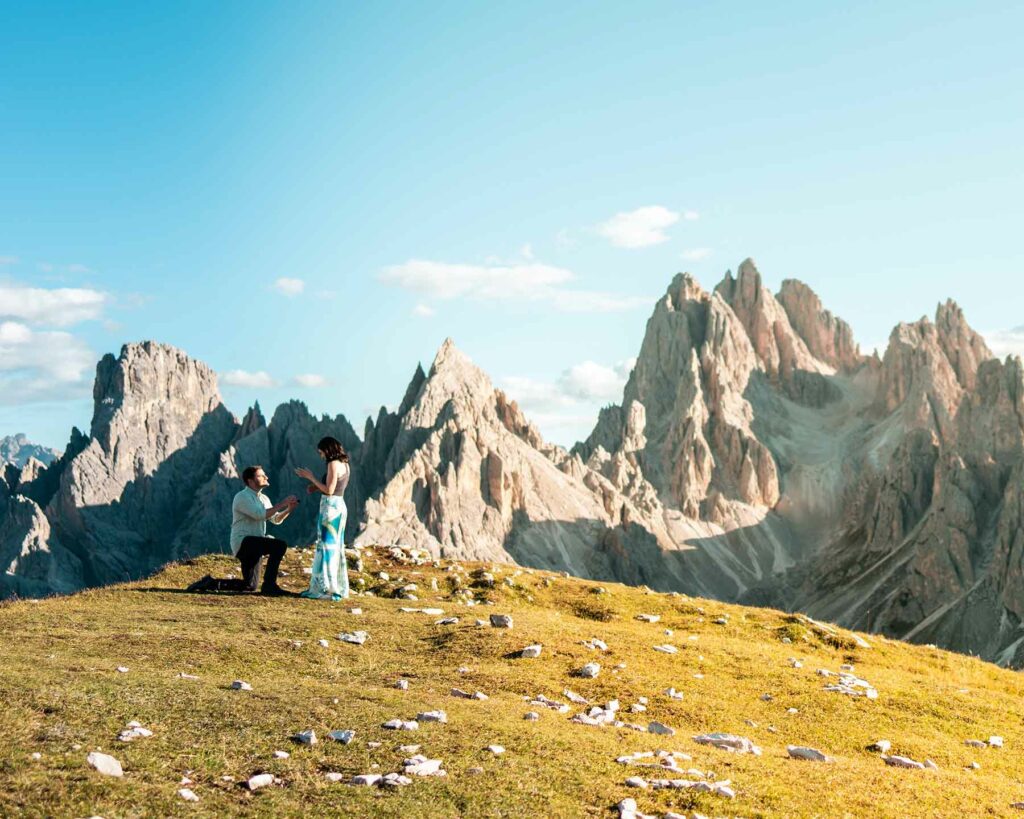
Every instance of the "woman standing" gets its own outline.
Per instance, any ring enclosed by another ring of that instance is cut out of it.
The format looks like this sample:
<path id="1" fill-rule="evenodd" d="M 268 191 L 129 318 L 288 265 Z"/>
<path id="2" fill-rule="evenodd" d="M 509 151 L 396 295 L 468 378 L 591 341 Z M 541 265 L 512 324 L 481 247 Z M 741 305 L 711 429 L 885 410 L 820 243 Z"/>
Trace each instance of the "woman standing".
<path id="1" fill-rule="evenodd" d="M 303 467 L 296 468 L 295 475 L 310 482 L 306 489 L 308 494 L 321 493 L 317 526 L 318 535 L 309 588 L 300 595 L 305 598 L 340 600 L 348 597 L 349 591 L 347 573 L 347 565 L 344 554 L 344 536 L 347 517 L 347 508 L 343 498 L 350 476 L 349 456 L 339 441 L 332 437 L 323 437 L 317 445 L 318 453 L 328 466 L 323 481 L 318 481 L 310 470 Z"/>

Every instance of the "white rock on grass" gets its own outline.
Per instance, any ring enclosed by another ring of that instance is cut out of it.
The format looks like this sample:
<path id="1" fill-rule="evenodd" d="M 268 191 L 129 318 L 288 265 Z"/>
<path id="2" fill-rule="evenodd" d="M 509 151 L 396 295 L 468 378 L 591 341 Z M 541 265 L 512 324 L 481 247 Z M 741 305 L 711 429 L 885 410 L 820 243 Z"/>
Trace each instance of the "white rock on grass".
<path id="1" fill-rule="evenodd" d="M 672 645 L 668 644 L 654 645 L 653 648 L 654 650 L 662 653 L 670 654 L 674 654 L 678 653 L 678 648 Z"/>
<path id="2" fill-rule="evenodd" d="M 675 730 L 658 721 L 650 721 L 647 728 L 649 733 L 661 735 L 672 736 L 675 734 Z"/>
<path id="3" fill-rule="evenodd" d="M 569 689 L 563 689 L 563 695 L 573 703 L 581 705 L 590 705 L 589 701 L 585 698 Z"/>
<path id="4" fill-rule="evenodd" d="M 329 646 L 329 641 L 325 639 L 319 639 L 318 641 L 318 645 L 323 648 L 328 648 Z"/>
<path id="5" fill-rule="evenodd" d="M 971 747 L 980 748 L 984 748 L 988 747 L 987 743 L 979 740 L 973 739 L 967 739 L 964 744 Z"/>
<path id="6" fill-rule="evenodd" d="M 880 739 L 868 746 L 868 750 L 877 751 L 883 753 L 887 753 L 891 748 L 891 742 L 886 739 Z"/>
<path id="7" fill-rule="evenodd" d="M 441 710 L 432 710 L 434 711 L 420 712 L 415 719 L 419 722 L 447 723 L 447 715 L 445 711 Z"/>
<path id="8" fill-rule="evenodd" d="M 665 695 L 672 699 L 678 700 L 682 700 L 684 697 L 684 693 L 677 691 L 674 687 L 670 687 L 665 691 Z"/>
<path id="9" fill-rule="evenodd" d="M 273 757 L 277 759 L 286 759 L 290 758 L 290 753 L 282 750 L 275 750 L 273 753 Z"/>
<path id="10" fill-rule="evenodd" d="M 474 693 L 471 693 L 458 688 L 451 688 L 451 695 L 460 698 L 482 701 L 490 699 L 486 694 L 478 691 Z"/>
<path id="11" fill-rule="evenodd" d="M 198 676 L 182 672 L 176 675 L 179 679 L 194 680 L 198 680 L 201 678 Z"/>
<path id="12" fill-rule="evenodd" d="M 404 770 L 404 774 L 410 776 L 447 776 L 446 772 L 441 767 L 441 760 L 437 759 L 429 759 L 421 754 L 417 754 L 403 761 Z"/>
<path id="13" fill-rule="evenodd" d="M 730 752 L 741 753 L 751 753 L 757 756 L 761 756 L 761 749 L 755 745 L 748 738 L 722 732 L 711 733 L 694 736 L 693 740 L 699 744 L 709 745 Z"/>
<path id="14" fill-rule="evenodd" d="M 597 638 L 592 638 L 582 642 L 582 645 L 593 650 L 606 651 L 608 650 L 608 646 L 604 641 Z"/>
<path id="15" fill-rule="evenodd" d="M 87 754 L 87 763 L 100 773 L 107 776 L 119 777 L 123 777 L 123 770 L 119 761 L 112 756 L 96 751 Z"/>
<path id="16" fill-rule="evenodd" d="M 395 682 L 394 687 L 400 690 L 409 690 L 409 681 L 405 679 L 400 679 Z"/>
<path id="17" fill-rule="evenodd" d="M 231 683 L 230 688 L 234 690 L 248 691 L 252 691 L 253 689 L 252 685 L 242 680 L 236 680 Z"/>
<path id="18" fill-rule="evenodd" d="M 599 664 L 591 662 L 586 664 L 576 671 L 576 675 L 580 677 L 591 679 L 596 678 L 600 672 L 601 668 Z"/>
<path id="19" fill-rule="evenodd" d="M 131 670 L 127 667 L 123 666 L 119 666 L 116 668 L 116 672 L 124 674 L 129 672 Z"/>
<path id="20" fill-rule="evenodd" d="M 529 701 L 531 705 L 542 706 L 562 713 L 566 713 L 570 710 L 570 706 L 566 703 L 561 703 L 548 698 L 541 694 Z"/>
<path id="21" fill-rule="evenodd" d="M 511 615 L 503 614 L 491 614 L 489 617 L 490 625 L 495 628 L 500 628 L 513 629 L 513 619 Z"/>
<path id="22" fill-rule="evenodd" d="M 136 721 L 129 723 L 125 730 L 120 733 L 118 737 L 119 741 L 124 742 L 130 742 L 140 738 L 147 738 L 153 736 L 153 732 L 143 727 Z"/>
<path id="23" fill-rule="evenodd" d="M 530 711 L 525 713 L 523 719 L 527 721 L 538 721 L 540 717 L 538 713 L 534 711 Z"/>
<path id="24" fill-rule="evenodd" d="M 325 772 L 325 777 L 328 781 L 336 783 L 342 781 L 346 779 L 346 775 L 338 772 Z"/>
<path id="25" fill-rule="evenodd" d="M 660 615 L 650 614 L 637 614 L 635 619 L 639 621 L 651 623 L 656 623 L 660 621 L 661 617 Z"/>
<path id="26" fill-rule="evenodd" d="M 925 765 L 910 758 L 898 755 L 881 756 L 881 758 L 886 764 L 891 766 L 914 769 L 924 769 Z"/>
<path id="27" fill-rule="evenodd" d="M 624 783 L 627 787 L 647 788 L 648 786 L 646 781 L 640 777 L 634 776 L 626 779 Z"/>
<path id="28" fill-rule="evenodd" d="M 383 779 L 382 775 L 370 773 L 372 774 L 362 774 L 353 776 L 350 782 L 351 785 L 360 786 L 373 786 L 378 784 Z"/>
<path id="29" fill-rule="evenodd" d="M 991 747 L 995 747 L 1002 748 L 1004 745 L 1004 741 L 1002 737 L 995 735 L 991 735 L 988 740 L 988 745 Z"/>
<path id="30" fill-rule="evenodd" d="M 355 735 L 355 731 L 350 729 L 343 730 L 332 730 L 327 735 L 328 739 L 338 742 L 344 745 L 350 744 Z"/>
<path id="31" fill-rule="evenodd" d="M 418 730 L 419 726 L 416 721 L 405 721 L 397 718 L 387 721 L 381 725 L 383 728 L 391 730 L 404 730 L 409 731 Z"/>
<path id="32" fill-rule="evenodd" d="M 403 775 L 393 772 L 383 776 L 379 783 L 381 787 L 395 788 L 408 785 L 412 783 L 411 779 Z"/>
<path id="33" fill-rule="evenodd" d="M 309 729 L 293 735 L 292 739 L 298 743 L 311 746 L 317 744 L 317 737 L 314 730 Z"/>
<path id="34" fill-rule="evenodd" d="M 821 762 L 831 762 L 831 759 L 819 750 L 812 748 L 803 746 L 787 745 L 787 752 L 791 758 Z"/>
<path id="35" fill-rule="evenodd" d="M 923 765 L 926 769 L 935 770 L 939 770 L 938 766 L 935 762 L 930 759 L 925 758 Z"/>
<path id="36" fill-rule="evenodd" d="M 250 791 L 255 791 L 261 788 L 272 785 L 274 781 L 274 776 L 269 773 L 264 773 L 250 777 L 247 783 Z"/>
<path id="37" fill-rule="evenodd" d="M 187 788 L 182 788 L 178 790 L 178 795 L 184 800 L 190 802 L 198 802 L 199 798 L 193 791 Z"/>
<path id="38" fill-rule="evenodd" d="M 492 745 L 487 746 L 485 750 L 490 752 L 495 755 L 500 755 L 505 753 L 505 747 L 498 745 Z"/>
<path id="39" fill-rule="evenodd" d="M 459 617 L 447 617 L 439 620 L 435 621 L 435 625 L 453 625 L 459 623 Z"/>
<path id="40" fill-rule="evenodd" d="M 363 631 L 357 631 L 349 633 L 342 633 L 338 635 L 338 639 L 344 642 L 357 645 L 363 645 L 369 638 L 368 632 Z"/>
<path id="41" fill-rule="evenodd" d="M 537 658 L 541 655 L 543 648 L 541 644 L 535 644 L 524 647 L 519 653 L 520 658 Z"/>

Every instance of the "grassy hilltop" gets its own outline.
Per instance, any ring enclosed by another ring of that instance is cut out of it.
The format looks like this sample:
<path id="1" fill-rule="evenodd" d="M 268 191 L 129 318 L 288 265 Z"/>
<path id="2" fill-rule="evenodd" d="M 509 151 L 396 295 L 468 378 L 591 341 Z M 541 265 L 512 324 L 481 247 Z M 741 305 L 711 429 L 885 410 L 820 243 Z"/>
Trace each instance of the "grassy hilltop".
<path id="1" fill-rule="evenodd" d="M 221 816 L 234 813 L 270 816 L 616 816 L 615 804 L 632 796 L 643 813 L 721 816 L 1020 816 L 1011 804 L 1024 799 L 1024 727 L 1020 716 L 1024 683 L 1018 674 L 964 656 L 867 635 L 868 649 L 843 630 L 824 628 L 791 615 L 504 566 L 398 561 L 382 549 L 364 552 L 364 571 L 351 577 L 376 593 L 339 603 L 180 593 L 180 589 L 207 572 L 223 576 L 236 569 L 234 560 L 213 556 L 168 568 L 153 579 L 66 597 L 0 604 L 0 816 Z M 680 764 L 730 781 L 737 798 L 688 791 L 627 788 L 626 778 L 694 778 L 615 762 L 620 755 L 662 749 L 691 755 Z M 539 694 L 567 703 L 566 687 L 596 704 L 618 698 L 625 722 L 659 721 L 677 730 L 674 737 L 571 723 L 585 705 L 561 713 L 526 702 Z M 406 743 L 443 762 L 447 777 L 419 777 L 395 790 L 333 782 L 326 774 L 400 773 Z M 878 690 L 875 701 L 823 690 L 837 680 L 816 674 L 845 664 Z M 760 757 L 695 744 L 692 736 L 716 730 L 746 736 L 764 750 Z M 889 768 L 867 745 L 883 737 L 892 741 L 892 753 L 937 763 L 938 771 Z M 385 731 L 382 722 L 436 709 L 447 711 L 448 724 L 421 723 L 418 731 Z M 284 585 L 301 589 L 311 552 L 292 550 L 286 559 Z M 118 758 L 125 770 L 121 779 L 100 775 L 85 760 L 97 748 Z M 828 764 L 788 758 L 787 744 L 811 746 L 834 758 Z M 400 612 L 402 606 L 441 608 L 460 622 L 438 626 L 440 615 Z M 513 615 L 511 631 L 475 624 L 494 612 Z M 134 719 L 154 735 L 120 743 L 118 735 Z M 280 780 L 253 793 L 245 786 L 249 777 L 267 771 Z M 336 635 L 359 629 L 371 636 L 362 646 L 340 642 Z M 511 654 L 534 642 L 544 646 L 538 659 L 518 659 Z M 186 771 L 199 802 L 186 802 L 177 794 Z M 325 738 L 335 728 L 356 731 L 349 746 Z M 289 737 L 313 728 L 321 742 L 304 747 Z M 594 680 L 572 676 L 587 661 L 602 665 Z M 994 734 L 1004 737 L 1004 748 L 965 746 Z M 416 602 L 391 597 L 407 583 L 417 583 Z M 452 687 L 489 695 L 481 702 L 452 696 Z M 494 605 L 465 606 L 459 587 Z M 482 568 L 494 573 L 494 587 L 473 578 Z M 608 643 L 606 653 L 581 644 L 595 637 Z M 641 696 L 649 698 L 645 713 L 628 712 Z M 252 684 L 253 691 L 230 690 L 236 678 Z M 657 624 L 635 619 L 640 612 L 661 615 Z M 666 643 L 678 647 L 675 655 L 652 650 Z M 683 692 L 682 700 L 666 696 L 669 686 Z M 485 750 L 491 744 L 505 746 L 501 756 Z"/>

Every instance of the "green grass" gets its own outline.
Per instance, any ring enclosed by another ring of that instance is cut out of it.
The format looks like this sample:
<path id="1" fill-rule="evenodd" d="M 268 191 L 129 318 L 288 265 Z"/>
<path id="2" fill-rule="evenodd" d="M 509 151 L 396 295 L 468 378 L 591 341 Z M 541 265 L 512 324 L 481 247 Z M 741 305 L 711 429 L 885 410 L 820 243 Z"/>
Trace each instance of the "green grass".
<path id="1" fill-rule="evenodd" d="M 872 649 L 857 648 L 846 632 L 837 640 L 776 611 L 735 606 L 605 583 L 599 595 L 593 582 L 498 566 L 494 588 L 477 588 L 468 563 L 458 584 L 444 565 L 411 566 L 368 551 L 363 580 L 379 594 L 338 603 L 179 593 L 203 573 L 228 574 L 237 564 L 220 556 L 172 566 L 150 580 L 60 598 L 0 604 L 0 815 L 55 816 L 335 816 L 612 816 L 611 807 L 628 795 L 645 811 L 764 816 L 1010 816 L 1010 803 L 1024 799 L 1024 729 L 1019 714 L 1024 686 L 1017 674 L 965 656 L 868 636 Z M 736 800 L 680 791 L 631 791 L 622 782 L 646 771 L 614 763 L 620 754 L 657 748 L 687 752 L 693 766 L 733 781 Z M 647 695 L 650 710 L 624 720 L 659 720 L 678 729 L 674 738 L 571 724 L 568 715 L 531 707 L 522 698 L 542 694 L 562 701 L 566 686 L 596 702 L 618 697 L 624 707 Z M 447 778 L 422 778 L 395 792 L 330 783 L 325 774 L 400 771 L 399 745 L 410 743 L 444 762 Z M 880 691 L 875 702 L 826 692 L 816 670 L 849 662 Z M 692 734 L 718 730 L 747 735 L 765 751 L 760 758 L 733 755 L 692 742 Z M 893 752 L 937 762 L 938 772 L 888 768 L 865 746 L 883 736 L 893 741 Z M 422 724 L 418 732 L 386 732 L 381 722 L 440 707 L 448 712 L 448 725 Z M 322 737 L 332 729 L 353 728 L 357 735 L 352 745 L 295 746 L 288 737 L 309 727 Z M 116 756 L 126 768 L 123 780 L 103 777 L 86 765 L 86 753 L 97 748 Z M 786 744 L 811 745 L 834 757 L 832 765 L 788 760 Z M 456 626 L 434 626 L 434 616 L 398 612 L 407 606 L 437 606 L 462 618 Z M 133 718 L 156 733 L 153 737 L 120 744 L 116 734 Z M 292 551 L 284 563 L 297 590 L 311 553 Z M 492 612 L 511 613 L 516 623 L 511 632 L 473 625 Z M 249 776 L 266 771 L 283 783 L 251 794 L 242 785 Z M 420 585 L 418 603 L 380 596 L 408 581 Z M 339 631 L 365 629 L 372 638 L 361 648 L 335 640 Z M 465 608 L 452 595 L 462 587 L 495 603 Z M 538 641 L 545 649 L 537 660 L 508 659 L 505 655 Z M 184 803 L 176 793 L 187 770 L 200 803 Z M 966 747 L 965 738 L 1005 737 L 1004 749 Z M 591 659 L 601 663 L 602 673 L 591 681 L 570 674 Z M 483 703 L 450 697 L 453 686 L 490 695 Z M 611 650 L 600 655 L 579 644 L 590 636 L 604 639 Z M 652 651 L 652 645 L 669 642 L 681 649 L 675 656 Z M 254 685 L 252 693 L 228 690 L 239 677 Z M 639 612 L 661 614 L 657 625 L 634 620 Z M 670 685 L 686 693 L 680 702 L 662 695 Z M 508 749 L 498 758 L 482 750 L 493 742 Z M 522 721 L 526 710 L 540 710 L 539 722 Z M 392 687 L 399 677 L 410 679 L 410 691 Z M 788 657 L 803 659 L 803 669 L 790 668 Z M 289 759 L 273 759 L 276 748 L 292 753 Z M 730 615 L 728 625 L 712 624 L 721 613 Z M 386 584 L 374 577 L 382 569 L 392 576 Z"/>

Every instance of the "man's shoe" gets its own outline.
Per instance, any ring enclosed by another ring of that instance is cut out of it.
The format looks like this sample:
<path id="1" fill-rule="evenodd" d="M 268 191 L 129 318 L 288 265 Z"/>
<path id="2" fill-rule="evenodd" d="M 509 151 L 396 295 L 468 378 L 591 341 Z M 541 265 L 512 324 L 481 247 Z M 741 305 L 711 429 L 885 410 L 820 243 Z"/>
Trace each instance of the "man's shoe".
<path id="1" fill-rule="evenodd" d="M 186 592 L 193 593 L 208 591 L 214 582 L 214 578 L 208 574 L 199 580 L 193 583 L 186 588 Z"/>
<path id="2" fill-rule="evenodd" d="M 289 596 L 296 596 L 291 592 L 287 591 L 276 585 L 261 588 L 261 595 L 274 597 Z"/>

